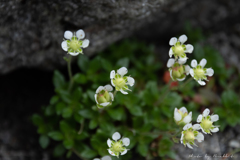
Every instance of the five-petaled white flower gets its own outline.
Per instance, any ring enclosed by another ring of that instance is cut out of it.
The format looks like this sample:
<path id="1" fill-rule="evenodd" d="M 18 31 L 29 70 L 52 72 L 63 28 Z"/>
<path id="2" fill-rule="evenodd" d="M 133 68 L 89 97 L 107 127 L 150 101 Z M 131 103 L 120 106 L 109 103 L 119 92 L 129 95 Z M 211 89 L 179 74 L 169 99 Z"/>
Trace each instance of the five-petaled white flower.
<path id="1" fill-rule="evenodd" d="M 214 126 L 213 123 L 214 122 L 218 121 L 219 120 L 219 116 L 215 114 L 214 116 L 214 114 L 210 116 L 210 114 L 209 116 L 210 111 L 207 107 L 203 112 L 203 113 L 198 116 L 197 121 L 198 122 L 199 122 L 203 133 L 207 134 L 211 134 L 211 132 L 214 133 L 219 131 L 219 130 L 218 126 Z"/>
<path id="2" fill-rule="evenodd" d="M 179 110 L 176 108 L 175 107 L 174 114 L 174 119 L 177 124 L 180 125 L 184 126 L 185 125 L 191 122 L 192 120 L 192 113 L 191 111 L 188 115 L 188 112 L 186 108 L 185 107 L 181 107 Z"/>
<path id="3" fill-rule="evenodd" d="M 169 42 L 169 46 L 170 45 L 172 46 L 169 51 L 169 55 L 171 58 L 173 54 L 176 60 L 177 59 L 179 60 L 177 61 L 181 64 L 184 64 L 186 62 L 187 58 L 185 53 L 192 53 L 193 49 L 194 49 L 192 45 L 190 44 L 184 45 L 184 44 L 187 40 L 187 36 L 185 35 L 181 35 L 178 40 L 176 37 L 171 38 Z"/>
<path id="4" fill-rule="evenodd" d="M 72 31 L 65 31 L 64 36 L 64 38 L 67 40 L 64 40 L 61 44 L 63 50 L 68 52 L 70 55 L 75 56 L 77 56 L 80 52 L 82 55 L 83 51 L 82 53 L 82 48 L 84 48 L 88 47 L 89 43 L 89 41 L 88 39 L 82 40 L 85 36 L 85 35 L 84 31 L 80 29 L 75 33 L 70 32 Z"/>
<path id="5" fill-rule="evenodd" d="M 112 156 L 116 156 L 119 157 L 119 155 L 123 155 L 127 153 L 128 149 L 127 149 L 123 146 L 129 146 L 130 142 L 130 139 L 128 138 L 124 138 L 120 139 L 121 137 L 119 133 L 117 132 L 116 132 L 112 135 L 112 139 L 115 141 L 113 141 L 109 139 L 107 140 L 107 144 L 109 148 L 108 151 Z"/>
<path id="6" fill-rule="evenodd" d="M 109 156 L 105 156 L 100 159 L 101 158 L 95 158 L 92 160 L 111 160 L 113 159 Z"/>
<path id="7" fill-rule="evenodd" d="M 103 86 L 99 86 L 96 91 L 95 97 L 95 101 L 96 101 L 98 107 L 100 108 L 105 107 L 111 105 L 113 100 L 114 100 L 114 95 L 110 92 L 114 89 L 113 88 L 112 86 L 108 84 L 108 85 Z"/>
<path id="8" fill-rule="evenodd" d="M 193 78 L 201 85 L 205 85 L 206 83 L 202 80 L 207 80 L 207 77 L 205 76 L 212 76 L 214 74 L 214 70 L 211 68 L 204 68 L 207 62 L 207 60 L 206 59 L 202 59 L 198 65 L 197 62 L 195 59 L 191 61 L 191 66 L 194 68 L 190 69 L 190 73 Z"/>
<path id="9" fill-rule="evenodd" d="M 184 65 L 175 60 L 176 59 L 170 58 L 167 63 L 167 67 L 169 68 L 170 75 L 173 81 L 177 81 L 175 80 L 181 81 L 185 80 L 187 74 L 188 76 L 190 69 L 189 65 Z"/>
<path id="10" fill-rule="evenodd" d="M 126 67 L 122 67 L 116 71 L 118 72 L 116 74 L 114 69 L 110 73 L 111 84 L 115 87 L 117 91 L 121 91 L 121 93 L 126 94 L 128 94 L 127 90 L 130 90 L 127 85 L 133 86 L 135 82 L 135 81 L 132 77 L 128 76 L 124 76 L 128 71 Z"/>
<path id="11" fill-rule="evenodd" d="M 188 148 L 192 149 L 194 148 L 190 145 L 194 145 L 197 146 L 194 142 L 195 138 L 198 142 L 202 142 L 204 139 L 204 135 L 196 130 L 199 130 L 200 129 L 200 125 L 198 124 L 196 124 L 192 126 L 192 124 L 190 123 L 188 124 L 186 124 L 183 128 L 184 131 L 182 131 L 181 140 L 180 138 L 181 143 L 185 145 L 186 147 L 186 144 Z"/>

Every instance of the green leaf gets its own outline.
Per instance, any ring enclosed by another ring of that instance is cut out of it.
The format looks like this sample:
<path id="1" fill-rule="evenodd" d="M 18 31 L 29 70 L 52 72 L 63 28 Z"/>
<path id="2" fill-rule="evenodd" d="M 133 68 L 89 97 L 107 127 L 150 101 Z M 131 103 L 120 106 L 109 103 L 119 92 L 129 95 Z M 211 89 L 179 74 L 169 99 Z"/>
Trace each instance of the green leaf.
<path id="1" fill-rule="evenodd" d="M 222 102 L 225 107 L 230 108 L 231 108 L 232 105 L 236 104 L 238 100 L 238 95 L 237 97 L 236 93 L 231 90 L 227 90 L 229 91 L 225 91 L 223 92 L 221 98 L 222 96 Z"/>
<path id="2" fill-rule="evenodd" d="M 64 118 L 68 118 L 72 116 L 72 109 L 70 108 L 64 108 L 62 112 L 62 117 Z"/>
<path id="3" fill-rule="evenodd" d="M 45 135 L 41 135 L 39 138 L 39 142 L 40 146 L 44 149 L 49 145 L 49 140 L 48 136 Z"/>
<path id="4" fill-rule="evenodd" d="M 61 132 L 57 131 L 51 131 L 53 132 L 49 132 L 48 135 L 50 137 L 54 140 L 58 141 L 63 140 L 63 136 Z"/>
<path id="5" fill-rule="evenodd" d="M 87 109 L 83 109 L 78 112 L 78 113 L 85 118 L 92 119 L 90 118 L 94 118 L 94 116 L 93 112 Z"/>
<path id="6" fill-rule="evenodd" d="M 57 145 L 54 149 L 53 154 L 55 157 L 59 157 L 63 155 L 66 150 L 62 144 Z"/>
<path id="7" fill-rule="evenodd" d="M 143 115 L 143 114 L 142 110 L 140 106 L 133 106 L 129 108 L 128 106 L 128 108 L 131 114 L 135 116 L 139 116 Z"/>
<path id="8" fill-rule="evenodd" d="M 118 60 L 116 64 L 118 64 L 116 65 L 120 67 L 124 67 L 128 68 L 129 66 L 129 58 L 127 57 L 123 58 L 122 58 Z"/>
<path id="9" fill-rule="evenodd" d="M 84 72 L 86 72 L 88 70 L 89 62 L 89 58 L 85 55 L 79 55 L 78 58 L 78 62 L 77 63 L 80 69 Z"/>
<path id="10" fill-rule="evenodd" d="M 85 158 L 91 159 L 97 156 L 97 152 L 88 148 L 87 148 L 81 152 L 81 156 Z"/>
<path id="11" fill-rule="evenodd" d="M 32 117 L 33 124 L 37 126 L 44 124 L 44 122 L 42 118 L 42 117 L 37 114 L 34 114 Z"/>
<path id="12" fill-rule="evenodd" d="M 62 114 L 62 110 L 66 107 L 66 104 L 62 102 L 60 102 L 56 104 L 55 108 L 57 115 L 58 115 Z"/>
<path id="13" fill-rule="evenodd" d="M 72 154 L 72 151 L 70 149 L 67 153 L 66 158 L 70 158 Z"/>
<path id="14" fill-rule="evenodd" d="M 113 68 L 111 63 L 108 61 L 104 59 L 101 59 L 101 62 L 102 66 L 105 70 L 110 72 L 112 69 Z"/>
<path id="15" fill-rule="evenodd" d="M 74 141 L 72 140 L 65 140 L 64 139 L 63 144 L 66 149 L 71 149 L 73 147 L 74 143 Z"/>
<path id="16" fill-rule="evenodd" d="M 65 81 L 65 80 L 64 76 L 57 70 L 54 71 L 53 79 L 53 83 L 55 87 L 56 88 L 60 88 L 64 87 Z"/>
<path id="17" fill-rule="evenodd" d="M 112 119 L 117 120 L 119 120 L 120 121 L 124 115 L 124 109 L 123 108 L 118 106 L 119 107 L 112 108 L 108 110 L 108 112 Z"/>
<path id="18" fill-rule="evenodd" d="M 94 120 L 91 120 L 89 124 L 89 128 L 92 129 L 96 128 L 98 125 L 98 124 L 97 120 L 93 119 Z"/>
<path id="19" fill-rule="evenodd" d="M 63 133 L 67 133 L 72 129 L 70 125 L 64 120 L 61 120 L 60 123 L 60 128 Z"/>
<path id="20" fill-rule="evenodd" d="M 139 144 L 138 143 L 137 148 L 138 153 L 144 157 L 146 157 L 148 152 L 148 145 L 144 144 Z"/>
<path id="21" fill-rule="evenodd" d="M 54 107 L 52 106 L 47 106 L 45 110 L 45 114 L 46 116 L 50 116 L 54 114 Z"/>
<path id="22" fill-rule="evenodd" d="M 60 98 L 56 95 L 54 96 L 50 99 L 50 104 L 52 105 L 56 103 L 59 99 Z"/>
<path id="23" fill-rule="evenodd" d="M 173 143 L 168 137 L 164 137 L 159 143 L 158 153 L 160 157 L 162 157 L 166 155 L 171 151 L 171 146 L 172 148 Z"/>
<path id="24" fill-rule="evenodd" d="M 90 99 L 94 102 L 95 102 L 95 92 L 91 90 L 88 90 L 87 93 Z"/>
<path id="25" fill-rule="evenodd" d="M 76 74 L 75 74 L 73 78 L 75 82 L 81 84 L 85 84 L 87 82 L 87 78 L 84 74 L 78 73 Z"/>

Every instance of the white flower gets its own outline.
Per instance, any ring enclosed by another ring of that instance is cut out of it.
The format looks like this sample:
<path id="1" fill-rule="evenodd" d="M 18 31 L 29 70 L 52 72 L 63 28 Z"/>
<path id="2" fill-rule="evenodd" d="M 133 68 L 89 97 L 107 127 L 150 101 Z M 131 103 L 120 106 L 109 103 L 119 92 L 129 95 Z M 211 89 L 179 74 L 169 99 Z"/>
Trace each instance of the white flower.
<path id="1" fill-rule="evenodd" d="M 214 122 L 218 121 L 219 120 L 219 116 L 215 114 L 214 116 L 214 114 L 210 116 L 210 114 L 209 116 L 210 111 L 207 107 L 203 112 L 203 113 L 198 116 L 197 121 L 198 122 L 199 122 L 203 133 L 207 134 L 211 134 L 211 132 L 214 133 L 219 131 L 219 130 L 218 126 L 214 126 L 213 123 Z"/>
<path id="2" fill-rule="evenodd" d="M 214 70 L 211 68 L 204 68 L 207 62 L 207 60 L 206 59 L 202 59 L 198 65 L 197 62 L 195 59 L 191 61 L 191 66 L 194 68 L 190 69 L 190 75 L 201 85 L 205 85 L 206 83 L 202 80 L 207 80 L 207 77 L 205 76 L 212 76 L 214 74 Z"/>
<path id="3" fill-rule="evenodd" d="M 175 59 L 179 59 L 180 64 L 181 63 L 185 63 L 187 59 L 185 52 L 186 53 L 192 53 L 193 49 L 194 49 L 192 45 L 190 44 L 184 45 L 184 44 L 187 40 L 187 36 L 185 35 L 181 35 L 178 40 L 176 37 L 171 38 L 169 42 L 169 45 L 172 46 L 169 51 L 169 55 L 171 58 L 173 54 L 175 58 Z"/>
<path id="4" fill-rule="evenodd" d="M 64 36 L 65 39 L 61 44 L 63 50 L 68 52 L 69 54 L 73 56 L 77 56 L 79 53 L 83 54 L 82 49 L 83 48 L 84 48 L 88 47 L 89 43 L 89 41 L 88 39 L 82 40 L 85 36 L 85 35 L 84 31 L 80 29 L 75 33 L 70 32 L 72 31 L 65 31 Z"/>
<path id="5" fill-rule="evenodd" d="M 135 82 L 135 81 L 132 77 L 128 76 L 124 76 L 128 71 L 126 67 L 122 67 L 116 71 L 118 72 L 116 74 L 114 70 L 113 69 L 110 73 L 111 84 L 115 87 L 117 91 L 121 91 L 121 93 L 126 94 L 128 94 L 127 90 L 131 90 L 128 88 L 128 84 L 129 86 L 133 86 Z"/>
<path id="6" fill-rule="evenodd" d="M 130 139 L 128 138 L 124 138 L 120 139 L 121 137 L 119 133 L 117 132 L 116 132 L 112 135 L 112 139 L 115 141 L 113 141 L 109 139 L 107 140 L 107 144 L 109 148 L 108 151 L 112 156 L 116 156 L 119 157 L 119 155 L 123 155 L 127 153 L 128 149 L 127 149 L 123 146 L 129 146 L 130 142 Z"/>
<path id="7" fill-rule="evenodd" d="M 196 124 L 192 126 L 192 124 L 190 123 L 188 124 L 186 124 L 183 128 L 184 131 L 182 131 L 181 140 L 180 138 L 181 143 L 188 147 L 188 148 L 192 149 L 194 148 L 190 145 L 194 145 L 197 146 L 194 142 L 195 138 L 198 142 L 202 142 L 204 139 L 204 135 L 196 130 L 199 130 L 200 129 L 200 125 L 198 124 Z"/>
<path id="8" fill-rule="evenodd" d="M 185 125 L 191 122 L 192 120 L 192 113 L 191 111 L 188 115 L 188 112 L 186 108 L 185 107 L 181 107 L 179 110 L 176 108 L 175 107 L 174 114 L 174 119 L 177 124 L 180 125 L 184 126 Z"/>
<path id="9" fill-rule="evenodd" d="M 103 86 L 99 86 L 96 91 L 95 97 L 95 101 L 96 101 L 98 107 L 100 108 L 105 107 L 111 105 L 113 100 L 114 100 L 114 95 L 110 92 L 113 90 L 112 86 L 108 84 L 108 85 Z"/>
<path id="10" fill-rule="evenodd" d="M 111 160 L 113 159 L 109 156 L 105 156 L 100 159 L 101 158 L 95 158 L 92 160 Z"/>
<path id="11" fill-rule="evenodd" d="M 186 62 L 182 63 L 179 63 L 179 59 L 178 61 L 174 60 L 176 59 L 170 58 L 167 63 L 167 67 L 169 68 L 170 75 L 173 81 L 177 81 L 175 80 L 181 81 L 185 80 L 187 74 L 188 76 L 190 69 L 191 68 L 187 65 L 182 65 Z"/>

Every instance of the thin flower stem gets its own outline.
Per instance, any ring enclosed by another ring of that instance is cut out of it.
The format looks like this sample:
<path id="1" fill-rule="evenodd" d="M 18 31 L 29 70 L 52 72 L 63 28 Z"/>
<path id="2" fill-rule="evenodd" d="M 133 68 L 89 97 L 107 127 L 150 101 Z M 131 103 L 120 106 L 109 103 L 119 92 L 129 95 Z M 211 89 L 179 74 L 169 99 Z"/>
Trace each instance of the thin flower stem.
<path id="1" fill-rule="evenodd" d="M 68 91 L 71 91 L 71 89 L 73 85 L 74 81 L 73 80 L 71 66 L 71 61 L 72 57 L 73 56 L 69 55 L 69 58 L 67 62 L 68 63 L 67 67 L 68 65 L 68 72 L 70 81 Z"/>
<path id="2" fill-rule="evenodd" d="M 83 158 L 78 151 L 74 148 L 70 149 L 73 151 L 71 152 L 74 152 L 79 158 L 83 160 L 88 160 L 84 158 Z"/>
<path id="3" fill-rule="evenodd" d="M 78 132 L 78 134 L 81 134 L 83 130 L 84 126 L 84 118 L 81 124 L 80 128 Z"/>

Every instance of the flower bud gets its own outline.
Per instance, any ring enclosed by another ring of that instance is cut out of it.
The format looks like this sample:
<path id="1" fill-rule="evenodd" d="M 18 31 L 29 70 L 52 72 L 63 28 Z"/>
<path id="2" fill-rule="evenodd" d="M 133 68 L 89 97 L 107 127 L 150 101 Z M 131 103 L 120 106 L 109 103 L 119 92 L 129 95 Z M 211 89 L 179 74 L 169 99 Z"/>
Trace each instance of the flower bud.
<path id="1" fill-rule="evenodd" d="M 103 88 L 103 86 L 99 86 L 97 90 L 96 89 L 95 99 L 98 107 L 100 108 L 104 107 L 109 106 L 111 105 L 113 100 L 114 100 L 114 96 L 113 95 L 110 91 L 114 90 L 113 89 L 112 86 L 108 85 L 104 86 Z"/>
<path id="2" fill-rule="evenodd" d="M 191 122 L 192 118 L 192 113 L 191 111 L 188 115 L 188 112 L 186 108 L 184 107 L 180 108 L 179 110 L 176 108 L 175 107 L 174 114 L 174 119 L 177 125 L 182 126 L 183 126 Z"/>

